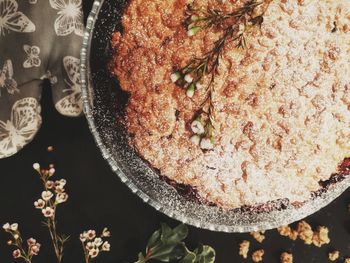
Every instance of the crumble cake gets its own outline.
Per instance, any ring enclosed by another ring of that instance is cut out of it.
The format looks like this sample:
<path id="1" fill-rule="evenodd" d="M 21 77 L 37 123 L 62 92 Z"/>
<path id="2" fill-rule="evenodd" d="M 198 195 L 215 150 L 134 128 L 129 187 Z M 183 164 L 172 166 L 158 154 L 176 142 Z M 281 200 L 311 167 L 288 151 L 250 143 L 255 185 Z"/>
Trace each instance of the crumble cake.
<path id="1" fill-rule="evenodd" d="M 262 204 L 280 199 L 299 204 L 304 202 L 322 188 L 322 182 L 330 179 L 332 175 L 340 172 L 340 166 L 350 154 L 350 58 L 349 54 L 350 32 L 350 2 L 346 0 L 277 0 L 261 1 L 269 4 L 260 25 L 246 34 L 246 48 L 239 48 L 232 42 L 227 43 L 221 55 L 216 77 L 212 85 L 212 113 L 215 118 L 214 143 L 207 141 L 205 146 L 192 139 L 194 116 L 201 108 L 207 94 L 208 76 L 192 96 L 172 82 L 171 77 L 175 69 L 182 68 L 193 58 L 204 56 L 222 35 L 222 31 L 218 29 L 204 30 L 190 37 L 184 24 L 188 6 L 193 0 L 130 0 L 122 19 L 123 33 L 116 32 L 112 39 L 115 55 L 110 65 L 111 72 L 118 78 L 121 88 L 130 94 L 126 112 L 130 143 L 142 157 L 163 176 L 176 183 L 189 186 L 195 190 L 202 201 L 227 209 L 231 209 Z M 229 13 L 249 2 L 244 0 L 209 1 L 195 1 L 196 7 L 205 10 L 213 9 Z"/>

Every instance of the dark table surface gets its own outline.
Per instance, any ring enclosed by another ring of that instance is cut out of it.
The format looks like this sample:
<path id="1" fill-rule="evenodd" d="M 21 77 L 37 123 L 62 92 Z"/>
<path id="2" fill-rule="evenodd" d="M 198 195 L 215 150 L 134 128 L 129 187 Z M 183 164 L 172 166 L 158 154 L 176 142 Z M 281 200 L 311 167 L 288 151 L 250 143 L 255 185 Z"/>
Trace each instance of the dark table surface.
<path id="1" fill-rule="evenodd" d="M 33 202 L 40 197 L 41 185 L 38 177 L 32 168 L 32 163 L 39 162 L 45 165 L 55 163 L 58 178 L 64 178 L 68 180 L 67 190 L 70 196 L 68 203 L 63 205 L 59 208 L 57 216 L 60 231 L 71 235 L 71 239 L 67 245 L 66 252 L 62 263 L 73 263 L 84 262 L 81 247 L 78 236 L 83 230 L 92 229 L 100 230 L 105 226 L 109 227 L 113 235 L 110 241 L 112 248 L 110 253 L 102 255 L 96 262 L 110 263 L 125 262 L 135 262 L 138 252 L 144 249 L 148 238 L 155 229 L 159 227 L 160 222 L 165 222 L 175 227 L 178 223 L 145 204 L 124 185 L 110 169 L 107 163 L 103 159 L 90 133 L 86 121 L 83 117 L 74 119 L 62 117 L 55 110 L 51 102 L 50 91 L 47 87 L 42 97 L 43 115 L 43 125 L 35 140 L 19 153 L 11 158 L 0 160 L 0 199 L 1 203 L 0 218 L 0 224 L 8 222 L 19 222 L 24 237 L 34 236 L 43 246 L 40 254 L 33 262 L 51 263 L 56 262 L 51 247 L 47 231 L 41 224 L 42 217 L 40 211 L 33 208 Z M 332 204 L 306 219 L 314 226 L 321 225 L 327 226 L 330 230 L 331 243 L 321 248 L 305 245 L 300 241 L 291 241 L 278 235 L 276 230 L 267 231 L 265 241 L 261 244 L 257 243 L 247 234 L 229 234 L 212 232 L 191 227 L 187 243 L 192 249 L 200 243 L 211 245 L 217 252 L 217 262 L 221 263 L 244 262 L 253 262 L 249 259 L 245 260 L 238 256 L 238 245 L 242 240 L 247 239 L 251 241 L 251 250 L 265 248 L 264 262 L 274 263 L 279 261 L 280 252 L 289 251 L 293 253 L 296 263 L 316 263 L 329 262 L 327 253 L 335 249 L 341 250 L 341 257 L 350 256 L 350 215 L 347 209 L 347 204 L 350 200 L 350 190 L 332 203 Z M 12 251 L 6 244 L 8 236 L 0 230 L 0 263 L 9 263 L 14 261 L 11 255 Z M 84 4 L 85 14 L 90 8 L 93 0 L 85 0 Z M 48 153 L 46 148 L 51 145 L 55 147 L 55 152 Z"/>

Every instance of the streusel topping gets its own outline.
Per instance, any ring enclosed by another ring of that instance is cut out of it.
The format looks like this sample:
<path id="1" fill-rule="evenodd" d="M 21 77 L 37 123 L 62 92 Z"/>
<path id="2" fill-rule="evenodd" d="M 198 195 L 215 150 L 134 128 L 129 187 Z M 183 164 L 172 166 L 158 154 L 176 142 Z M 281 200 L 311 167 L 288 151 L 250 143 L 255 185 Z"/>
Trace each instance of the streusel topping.
<path id="1" fill-rule="evenodd" d="M 122 88 L 131 94 L 127 109 L 128 130 L 131 135 L 131 143 L 142 157 L 165 176 L 179 183 L 191 185 L 204 200 L 229 209 L 281 199 L 288 199 L 292 202 L 302 202 L 310 198 L 311 193 L 320 188 L 319 181 L 326 180 L 333 174 L 344 159 L 350 156 L 350 60 L 349 52 L 350 34 L 350 0 L 332 0 L 273 0 L 266 11 L 261 28 L 257 27 L 247 35 L 247 46 L 244 50 L 229 44 L 225 48 L 214 84 L 213 106 L 216 126 L 214 131 L 215 145 L 212 150 L 204 151 L 190 140 L 191 134 L 189 123 L 205 97 L 205 88 L 198 90 L 198 95 L 189 98 L 184 90 L 172 83 L 170 77 L 174 66 L 183 66 L 194 56 L 202 56 L 220 36 L 220 32 L 201 32 L 189 38 L 183 24 L 185 11 L 189 0 L 131 0 L 123 18 L 124 33 L 113 36 L 116 55 L 112 64 L 112 71 L 118 78 Z M 246 1 L 221 1 L 209 0 L 195 2 L 202 8 L 213 7 L 230 13 Z"/>

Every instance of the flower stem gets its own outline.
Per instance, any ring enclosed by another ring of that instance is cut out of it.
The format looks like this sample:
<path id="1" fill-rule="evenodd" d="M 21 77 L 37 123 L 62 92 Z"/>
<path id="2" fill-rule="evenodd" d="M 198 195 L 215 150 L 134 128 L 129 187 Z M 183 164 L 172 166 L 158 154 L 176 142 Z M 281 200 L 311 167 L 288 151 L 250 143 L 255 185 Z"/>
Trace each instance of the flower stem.
<path id="1" fill-rule="evenodd" d="M 85 258 L 85 263 L 89 263 L 89 255 L 85 246 L 84 242 L 81 242 L 82 244 L 83 249 Z"/>
<path id="2" fill-rule="evenodd" d="M 58 263 L 61 263 L 63 255 L 62 253 L 63 251 L 63 244 L 59 245 L 56 229 L 56 225 L 55 220 L 53 217 L 52 219 L 48 219 L 48 221 L 47 223 L 50 234 L 53 244 Z"/>

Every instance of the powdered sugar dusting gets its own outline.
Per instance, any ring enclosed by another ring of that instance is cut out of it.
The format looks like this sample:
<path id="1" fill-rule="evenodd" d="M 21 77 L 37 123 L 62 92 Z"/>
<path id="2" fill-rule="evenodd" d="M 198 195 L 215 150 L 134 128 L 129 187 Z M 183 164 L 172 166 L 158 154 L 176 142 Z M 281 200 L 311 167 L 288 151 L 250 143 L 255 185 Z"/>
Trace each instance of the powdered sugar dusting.
<path id="1" fill-rule="evenodd" d="M 188 184 L 196 189 L 201 197 L 224 208 L 234 208 L 287 198 L 292 202 L 302 202 L 310 198 L 312 192 L 320 189 L 319 181 L 326 180 L 333 174 L 344 159 L 350 155 L 350 103 L 349 47 L 350 2 L 346 0 L 338 1 L 300 1 L 294 0 L 272 1 L 264 18 L 263 28 L 254 30 L 247 38 L 248 47 L 244 50 L 235 48 L 233 44 L 226 47 L 219 69 L 219 75 L 214 84 L 215 133 L 216 145 L 212 151 L 203 151 L 189 140 L 190 134 L 187 124 L 193 116 L 205 95 L 205 91 L 191 99 L 180 89 L 171 83 L 170 77 L 173 66 L 200 51 L 204 54 L 203 43 L 208 47 L 219 34 L 202 32 L 193 38 L 188 38 L 181 23 L 187 2 L 174 0 L 170 1 L 151 0 L 146 4 L 140 0 L 132 0 L 123 18 L 124 34 L 114 41 L 117 52 L 114 72 L 119 78 L 122 88 L 130 92 L 131 96 L 127 110 L 129 131 L 133 136 L 132 143 L 141 155 L 165 176 L 179 183 Z M 231 1 L 224 4 L 213 4 L 224 10 L 234 9 L 238 5 Z M 140 20 L 139 7 L 147 5 Z M 164 38 L 168 39 L 166 47 L 158 48 L 164 44 Z M 175 13 L 168 18 L 169 9 Z"/>

